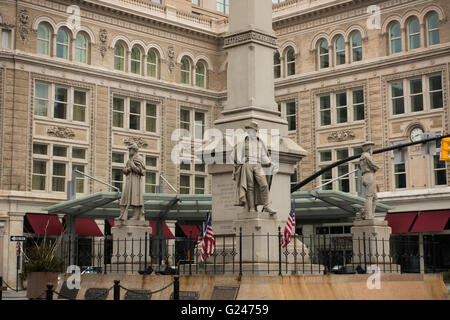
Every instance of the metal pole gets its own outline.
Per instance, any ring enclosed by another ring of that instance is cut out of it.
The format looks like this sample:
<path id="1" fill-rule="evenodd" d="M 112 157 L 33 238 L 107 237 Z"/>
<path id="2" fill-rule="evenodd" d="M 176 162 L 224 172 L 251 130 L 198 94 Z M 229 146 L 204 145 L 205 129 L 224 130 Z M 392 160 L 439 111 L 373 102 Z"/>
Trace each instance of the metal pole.
<path id="1" fill-rule="evenodd" d="M 48 283 L 46 287 L 47 287 L 46 294 L 46 300 L 49 301 L 53 300 L 53 285 L 52 283 Z"/>
<path id="2" fill-rule="evenodd" d="M 173 299 L 175 300 L 179 300 L 179 275 L 174 275 L 174 292 Z"/>
<path id="3" fill-rule="evenodd" d="M 147 241 L 148 235 L 146 231 L 145 234 L 145 240 L 144 238 L 145 243 L 145 247 L 144 262 L 144 270 L 147 270 L 147 261 L 148 245 Z"/>
<path id="4" fill-rule="evenodd" d="M 114 299 L 115 301 L 120 300 L 120 280 L 114 280 L 114 284 L 113 291 L 114 289 L 113 295 L 114 293 Z"/>
<path id="5" fill-rule="evenodd" d="M 3 279 L 1 275 L 0 277 L 0 302 L 2 299 L 3 285 Z"/>
<path id="6" fill-rule="evenodd" d="M 240 268 L 239 272 L 239 276 L 242 276 L 242 227 L 240 227 L 239 236 L 239 268 Z"/>
<path id="7" fill-rule="evenodd" d="M 278 240 L 279 256 L 279 260 L 278 258 L 279 266 L 279 274 L 277 275 L 281 276 L 282 275 L 281 268 L 281 228 L 282 227 L 278 226 Z"/>

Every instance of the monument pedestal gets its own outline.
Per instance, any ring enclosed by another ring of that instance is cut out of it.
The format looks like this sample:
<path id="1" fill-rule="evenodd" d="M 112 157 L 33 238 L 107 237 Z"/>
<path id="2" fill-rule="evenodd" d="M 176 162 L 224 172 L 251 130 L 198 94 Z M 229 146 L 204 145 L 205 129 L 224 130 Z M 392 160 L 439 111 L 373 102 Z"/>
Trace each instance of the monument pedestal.
<path id="1" fill-rule="evenodd" d="M 353 259 L 354 263 L 367 265 L 378 264 L 392 264 L 392 261 L 390 253 L 390 243 L 391 227 L 387 226 L 387 221 L 372 219 L 370 220 L 356 220 L 353 227 L 351 228 L 351 232 L 353 240 Z"/>
<path id="2" fill-rule="evenodd" d="M 113 245 L 111 263 L 123 265 L 127 270 L 131 270 L 133 263 L 133 270 L 139 270 L 140 265 L 143 265 L 145 258 L 146 253 L 147 255 L 148 266 L 150 264 L 150 257 L 148 254 L 149 251 L 147 246 L 147 252 L 145 252 L 145 244 L 152 232 L 152 229 L 149 225 L 148 221 L 134 221 L 132 220 L 124 221 L 115 221 L 115 225 L 111 229 L 113 241 Z"/>

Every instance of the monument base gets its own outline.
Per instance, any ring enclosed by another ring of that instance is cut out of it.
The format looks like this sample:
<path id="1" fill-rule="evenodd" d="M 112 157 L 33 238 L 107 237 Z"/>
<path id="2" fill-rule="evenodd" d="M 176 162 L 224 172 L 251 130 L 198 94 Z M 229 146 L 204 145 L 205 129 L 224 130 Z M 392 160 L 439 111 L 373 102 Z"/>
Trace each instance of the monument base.
<path id="1" fill-rule="evenodd" d="M 358 220 L 354 221 L 354 225 L 351 229 L 351 231 L 353 242 L 353 262 L 359 264 L 391 264 L 390 243 L 391 227 L 387 226 L 387 221 L 373 219 L 369 220 Z"/>
<path id="2" fill-rule="evenodd" d="M 113 241 L 113 246 L 112 250 L 113 254 L 111 261 L 112 264 L 138 264 L 139 259 L 143 262 L 145 258 L 145 245 L 149 237 L 152 233 L 152 228 L 149 226 L 148 221 L 139 221 L 131 220 L 123 221 L 117 220 L 114 227 L 111 228 L 111 232 Z M 150 257 L 147 255 L 147 261 L 150 261 Z M 126 268 L 131 270 L 131 266 L 126 266 Z M 135 270 L 139 269 L 133 268 Z"/>

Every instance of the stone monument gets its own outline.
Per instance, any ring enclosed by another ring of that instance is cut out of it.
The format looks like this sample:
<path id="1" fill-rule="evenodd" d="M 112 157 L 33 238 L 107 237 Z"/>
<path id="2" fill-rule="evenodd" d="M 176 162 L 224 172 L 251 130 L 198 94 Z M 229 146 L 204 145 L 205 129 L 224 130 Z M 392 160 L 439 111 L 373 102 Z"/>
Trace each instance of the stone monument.
<path id="1" fill-rule="evenodd" d="M 144 242 L 150 235 L 152 230 L 145 218 L 144 200 L 143 196 L 145 188 L 145 162 L 138 153 L 139 149 L 135 142 L 129 144 L 128 148 L 129 152 L 129 158 L 125 167 L 121 170 L 125 176 L 125 182 L 120 201 L 120 216 L 115 220 L 115 224 L 111 231 L 113 239 L 113 245 L 116 246 L 119 242 L 119 246 L 113 248 L 113 263 L 122 263 L 127 264 L 132 263 L 139 263 L 138 259 L 131 259 L 132 252 L 136 257 L 139 253 L 143 253 Z M 133 210 L 133 216 L 128 220 L 129 208 Z M 115 257 L 117 253 L 122 257 Z M 144 262 L 144 256 L 140 259 Z M 135 266 L 133 270 L 139 270 Z"/>
<path id="2" fill-rule="evenodd" d="M 221 141 L 207 141 L 203 149 L 203 159 L 209 164 L 208 169 L 212 177 L 212 213 L 213 227 L 215 235 L 239 235 L 240 230 L 247 236 L 243 241 L 242 255 L 244 272 L 251 269 L 250 263 L 254 262 L 253 268 L 267 271 L 267 265 L 278 263 L 278 226 L 283 230 L 289 215 L 291 204 L 290 178 L 295 166 L 306 154 L 305 150 L 288 137 L 288 122 L 281 116 L 274 98 L 274 85 L 273 58 L 277 45 L 275 33 L 272 29 L 272 2 L 268 0 L 233 0 L 230 4 L 230 16 L 229 33 L 225 36 L 224 48 L 227 52 L 227 101 L 219 117 L 214 124 L 224 137 Z M 247 146 L 248 161 L 239 158 Z M 251 145 L 258 156 L 254 158 Z M 299 241 L 297 248 L 303 250 Z"/>
<path id="3" fill-rule="evenodd" d="M 376 191 L 376 180 L 375 173 L 380 168 L 374 164 L 372 157 L 374 143 L 369 141 L 362 144 L 363 153 L 361 154 L 359 162 L 362 175 L 362 183 L 365 190 L 365 205 L 356 215 L 354 225 L 351 230 L 353 241 L 353 249 L 354 263 L 371 265 L 372 264 L 390 264 L 391 262 L 389 255 L 390 251 L 389 241 L 391 233 L 391 227 L 387 226 L 387 221 L 381 220 L 375 218 L 375 213 L 377 196 Z"/>

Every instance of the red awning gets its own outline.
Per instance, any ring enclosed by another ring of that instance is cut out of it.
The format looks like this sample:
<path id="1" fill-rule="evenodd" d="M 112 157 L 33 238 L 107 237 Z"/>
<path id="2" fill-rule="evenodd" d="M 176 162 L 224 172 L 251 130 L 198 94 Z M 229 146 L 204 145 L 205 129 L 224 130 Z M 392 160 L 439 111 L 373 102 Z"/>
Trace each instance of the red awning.
<path id="1" fill-rule="evenodd" d="M 165 238 L 169 239 L 173 239 L 175 238 L 165 222 L 163 222 L 163 234 Z M 150 237 L 152 237 L 157 234 L 156 221 L 149 221 L 149 225 L 152 229 L 152 233 Z"/>
<path id="2" fill-rule="evenodd" d="M 441 210 L 439 211 L 433 211 L 421 212 L 418 217 L 411 230 L 411 232 L 438 232 L 443 231 L 445 227 L 450 216 L 450 210 Z"/>
<path id="3" fill-rule="evenodd" d="M 182 230 L 188 239 L 189 238 L 196 239 L 200 233 L 200 227 L 196 225 L 179 225 Z"/>
<path id="4" fill-rule="evenodd" d="M 392 228 L 392 232 L 393 234 L 404 233 L 408 233 L 409 230 L 413 222 L 417 215 L 417 211 L 412 213 L 399 213 L 387 214 L 385 220 L 388 221 L 388 225 Z"/>
<path id="5" fill-rule="evenodd" d="M 94 219 L 86 218 L 76 218 L 75 223 L 75 228 L 77 235 L 82 236 L 86 236 L 103 237 L 103 233 L 102 233 Z"/>
<path id="6" fill-rule="evenodd" d="M 26 218 L 31 226 L 33 230 L 36 235 L 60 235 L 64 233 L 64 229 L 57 215 L 47 214 L 26 214 Z"/>

